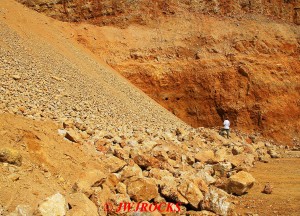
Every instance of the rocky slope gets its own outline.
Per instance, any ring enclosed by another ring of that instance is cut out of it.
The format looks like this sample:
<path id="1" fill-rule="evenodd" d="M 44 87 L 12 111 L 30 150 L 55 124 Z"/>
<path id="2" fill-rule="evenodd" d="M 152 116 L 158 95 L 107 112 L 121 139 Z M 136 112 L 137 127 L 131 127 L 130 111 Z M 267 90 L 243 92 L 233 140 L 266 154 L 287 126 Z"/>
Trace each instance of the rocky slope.
<path id="1" fill-rule="evenodd" d="M 32 15 L 32 11 L 27 11 L 17 6 L 26 13 L 17 16 L 4 7 L 1 12 L 1 30 L 0 37 L 1 41 L 0 56 L 1 87 L 0 104 L 2 110 L 25 115 L 29 117 L 54 119 L 58 121 L 64 121 L 69 118 L 76 119 L 89 125 L 86 131 L 110 127 L 114 128 L 115 124 L 129 126 L 118 130 L 135 129 L 148 126 L 152 130 L 164 127 L 186 126 L 185 124 L 159 106 L 153 101 L 110 68 L 98 62 L 96 57 L 80 46 L 75 44 L 73 39 L 63 32 L 63 26 L 57 28 L 51 20 L 37 14 Z M 35 15 L 41 19 L 38 23 Z M 55 33 L 53 29 L 58 29 Z M 2 3 L 5 7 L 6 2 Z"/>
<path id="2" fill-rule="evenodd" d="M 260 133 L 285 145 L 292 145 L 299 144 L 299 78 L 299 49 L 300 27 L 294 24 L 299 24 L 299 6 L 297 1 L 170 1 L 96 1 L 32 1 L 22 1 L 34 9 L 60 20 L 78 22 L 82 21 L 106 27 L 99 28 L 86 25 L 74 26 L 74 30 L 70 37 L 74 37 L 137 86 L 170 111 L 183 120 L 194 127 L 204 126 L 211 127 L 221 125 L 224 115 L 228 115 L 234 127 L 249 133 Z"/>

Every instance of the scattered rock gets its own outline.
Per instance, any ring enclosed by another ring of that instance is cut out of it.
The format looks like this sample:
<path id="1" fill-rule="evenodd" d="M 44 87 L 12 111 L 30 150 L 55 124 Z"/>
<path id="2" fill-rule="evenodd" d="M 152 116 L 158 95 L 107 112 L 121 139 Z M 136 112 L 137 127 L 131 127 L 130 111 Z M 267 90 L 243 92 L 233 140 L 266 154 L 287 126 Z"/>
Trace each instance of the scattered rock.
<path id="1" fill-rule="evenodd" d="M 63 129 L 58 129 L 58 134 L 64 137 L 66 136 L 67 131 Z"/>
<path id="2" fill-rule="evenodd" d="M 20 175 L 16 173 L 12 173 L 14 174 L 10 174 L 8 177 L 8 179 L 10 179 L 12 181 L 16 181 L 20 179 Z"/>
<path id="3" fill-rule="evenodd" d="M 241 154 L 243 152 L 243 148 L 238 146 L 234 146 L 232 150 L 232 154 L 235 155 Z"/>
<path id="4" fill-rule="evenodd" d="M 204 210 L 200 211 L 190 211 L 186 212 L 186 215 L 189 216 L 216 216 L 216 214 L 212 212 Z"/>
<path id="5" fill-rule="evenodd" d="M 72 142 L 79 143 L 81 139 L 80 134 L 75 131 L 75 130 L 70 128 L 66 133 L 65 138 L 71 141 Z"/>
<path id="6" fill-rule="evenodd" d="M 236 174 L 231 176 L 229 179 L 228 188 L 227 188 L 229 193 L 232 193 L 238 195 L 242 195 L 250 189 L 251 189 L 255 182 L 255 180 L 251 174 L 247 172 L 243 171 L 241 171 Z"/>
<path id="7" fill-rule="evenodd" d="M 199 60 L 200 58 L 201 60 L 202 55 L 201 51 L 197 51 L 195 55 L 195 59 Z"/>
<path id="8" fill-rule="evenodd" d="M 5 148 L 0 150 L 0 162 L 5 162 L 11 164 L 13 164 L 17 166 L 21 166 L 22 164 L 22 155 L 16 150 L 9 148 Z"/>
<path id="9" fill-rule="evenodd" d="M 271 149 L 272 150 L 268 150 L 267 152 L 271 157 L 272 158 L 280 158 L 280 156 L 275 150 Z"/>
<path id="10" fill-rule="evenodd" d="M 15 80 L 20 80 L 22 78 L 18 75 L 14 75 L 11 77 Z"/>
<path id="11" fill-rule="evenodd" d="M 244 66 L 240 65 L 238 68 L 238 73 L 242 75 L 243 76 L 248 78 L 249 76 L 248 72 L 249 70 Z"/>
<path id="12" fill-rule="evenodd" d="M 250 145 L 244 145 L 242 138 L 236 143 L 221 137 L 213 130 L 207 130 L 209 135 L 205 136 L 200 129 L 194 130 L 146 99 L 137 91 L 128 87 L 127 83 L 95 62 L 91 64 L 92 59 L 72 46 L 72 50 L 68 51 L 68 47 L 61 47 L 67 50 L 68 57 L 51 49 L 43 48 L 41 44 L 35 47 L 33 41 L 29 40 L 24 41 L 14 33 L 17 40 L 6 39 L 7 46 L 1 46 L 1 69 L 0 106 L 2 111 L 15 113 L 33 118 L 49 118 L 63 122 L 64 130 L 57 131 L 69 140 L 76 143 L 83 143 L 98 150 L 95 155 L 100 157 L 109 175 L 105 175 L 96 169 L 81 174 L 73 187 L 76 192 L 70 204 L 72 208 L 68 215 L 83 214 L 93 215 L 95 209 L 86 196 L 93 198 L 98 205 L 109 199 L 122 200 L 130 200 L 127 194 L 136 201 L 153 200 L 170 200 L 188 205 L 194 209 L 199 209 L 199 204 L 203 201 L 203 207 L 222 215 L 228 213 L 227 204 L 224 200 L 228 197 L 212 186 L 220 177 L 225 178 L 232 168 L 236 167 L 228 181 L 228 192 L 240 195 L 244 193 L 252 187 L 252 179 L 242 172 L 233 174 L 237 170 L 243 169 L 252 165 L 257 158 L 264 162 L 266 158 L 277 158 L 277 151 L 270 149 L 272 145 L 264 146 L 261 152 Z M 22 162 L 22 156 L 14 150 L 0 150 L 0 161 L 21 166 Z M 152 57 L 140 50 L 132 50 L 131 58 L 142 61 Z M 79 67 L 71 61 L 73 49 L 76 53 L 75 59 L 83 59 L 87 66 Z M 7 176 L 9 180 L 16 181 L 23 176 L 10 169 Z M 251 71 L 243 65 L 238 67 L 238 73 L 247 78 Z M 35 57 L 33 62 L 27 60 L 25 51 L 26 46 Z M 196 53 L 196 59 L 204 60 L 206 47 Z M 164 100 L 182 100 L 180 94 L 177 98 L 170 94 Z M 42 172 L 45 177 L 53 179 L 56 174 L 50 172 Z M 200 42 L 209 46 L 208 39 L 199 37 Z M 0 39 L 10 35 L 2 29 Z M 213 52 L 223 54 L 216 48 L 210 48 Z M 185 54 L 181 50 L 175 50 L 180 56 Z M 91 69 L 91 73 L 84 76 L 86 69 Z M 64 180 L 59 182 L 64 186 L 69 182 Z M 98 76 L 89 76 L 92 74 L 101 74 Z M 257 138 L 251 140 L 254 145 Z M 22 79 L 22 85 L 17 81 Z M 82 210 L 77 210 L 83 204 Z M 155 49 L 152 54 L 157 55 Z M 165 57 L 160 57 L 163 62 Z M 208 213 L 203 210 L 202 214 Z"/>
<path id="13" fill-rule="evenodd" d="M 262 192 L 263 193 L 267 194 L 271 194 L 273 191 L 273 186 L 269 183 L 267 183 L 264 187 L 264 188 Z"/>
<path id="14" fill-rule="evenodd" d="M 2 216 L 3 214 L 3 216 L 8 214 L 5 208 L 1 205 L 0 206 L 0 215 Z"/>

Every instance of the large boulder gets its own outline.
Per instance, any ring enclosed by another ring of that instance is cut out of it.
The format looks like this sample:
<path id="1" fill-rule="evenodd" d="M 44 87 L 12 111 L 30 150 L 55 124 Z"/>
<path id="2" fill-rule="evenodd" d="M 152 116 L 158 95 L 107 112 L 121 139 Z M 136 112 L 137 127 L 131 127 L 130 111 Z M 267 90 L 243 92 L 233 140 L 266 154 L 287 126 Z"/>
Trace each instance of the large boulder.
<path id="1" fill-rule="evenodd" d="M 99 187 L 106 179 L 107 178 L 105 174 L 98 170 L 90 170 L 90 171 L 82 173 L 79 177 L 79 178 L 75 183 L 73 186 L 74 191 L 77 192 L 81 192 L 85 194 L 89 197 L 93 192 L 92 187 Z"/>
<path id="2" fill-rule="evenodd" d="M 114 190 L 116 186 L 120 181 L 119 174 L 113 173 L 109 173 L 111 174 L 108 174 L 107 178 L 104 184 L 105 184 L 112 190 Z"/>
<path id="3" fill-rule="evenodd" d="M 80 143 L 80 141 L 82 141 L 80 134 L 75 131 L 74 129 L 70 128 L 69 128 L 66 133 L 65 136 L 65 138 L 71 141 L 71 142 Z"/>
<path id="4" fill-rule="evenodd" d="M 76 193 L 69 195 L 67 198 L 68 203 L 71 208 L 72 209 L 67 212 L 67 216 L 98 216 L 97 208 L 95 204 L 89 199 L 88 198 L 85 194 L 81 193 Z"/>
<path id="5" fill-rule="evenodd" d="M 191 178 L 191 179 L 196 186 L 197 184 L 197 186 L 202 193 L 206 192 L 205 193 L 209 191 L 209 187 L 208 186 L 203 179 L 199 178 L 194 178 L 195 177 Z"/>
<path id="6" fill-rule="evenodd" d="M 154 181 L 154 180 L 147 178 L 133 178 L 125 182 L 127 188 L 127 192 L 131 199 L 132 199 L 137 202 L 144 201 L 149 201 L 157 196 L 158 196 L 158 189 Z"/>
<path id="7" fill-rule="evenodd" d="M 230 162 L 220 162 L 216 164 L 213 167 L 214 171 L 216 176 L 223 177 L 225 177 L 227 174 L 232 168 L 232 166 Z"/>
<path id="8" fill-rule="evenodd" d="M 68 206 L 64 196 L 59 193 L 57 193 L 52 196 L 47 198 L 39 205 L 36 213 L 37 215 L 46 216 L 65 216 L 67 212 L 68 208 Z"/>
<path id="9" fill-rule="evenodd" d="M 121 181 L 125 181 L 125 180 L 130 178 L 133 177 L 138 177 L 142 178 L 143 177 L 142 170 L 138 165 L 134 164 L 126 166 L 125 166 L 123 170 L 120 173 L 121 177 Z"/>
<path id="10" fill-rule="evenodd" d="M 143 169 L 147 169 L 148 167 L 157 168 L 161 167 L 161 162 L 157 159 L 154 157 L 146 155 L 140 154 L 138 155 L 133 158 L 134 162 L 138 165 Z"/>
<path id="11" fill-rule="evenodd" d="M 158 180 L 160 180 L 164 178 L 165 177 L 171 177 L 171 178 L 173 177 L 172 173 L 171 173 L 167 170 L 163 170 L 156 168 L 154 168 L 150 170 L 149 173 L 149 177 L 154 178 Z"/>
<path id="12" fill-rule="evenodd" d="M 228 157 L 228 159 L 234 167 L 241 167 L 248 168 L 253 167 L 253 165 L 255 161 L 254 155 L 252 154 L 243 154 L 245 153 L 237 155 L 232 155 Z"/>
<path id="13" fill-rule="evenodd" d="M 215 160 L 215 155 L 213 151 L 211 150 L 205 150 L 198 152 L 195 156 L 195 160 L 198 161 L 202 162 L 213 161 Z"/>
<path id="14" fill-rule="evenodd" d="M 219 162 L 223 161 L 228 160 L 228 158 L 232 155 L 231 151 L 228 150 L 230 149 L 224 148 L 219 148 L 215 153 L 215 160 Z"/>
<path id="15" fill-rule="evenodd" d="M 121 194 L 127 194 L 127 189 L 125 184 L 121 182 L 119 182 L 116 186 L 116 191 Z"/>
<path id="16" fill-rule="evenodd" d="M 216 182 L 216 179 L 209 174 L 209 173 L 204 170 L 200 170 L 195 176 L 196 178 L 200 178 L 208 185 L 212 184 Z"/>
<path id="17" fill-rule="evenodd" d="M 124 168 L 127 163 L 124 161 L 114 156 L 110 156 L 110 157 L 104 160 L 103 163 L 104 165 L 105 163 L 105 167 L 107 171 L 113 173 L 118 172 Z"/>
<path id="18" fill-rule="evenodd" d="M 190 181 L 184 180 L 183 180 L 178 187 L 178 191 L 186 198 L 191 206 L 195 209 L 199 209 L 200 206 L 199 205 L 202 200 L 203 200 L 203 195 L 201 191 L 199 189 L 197 185 Z"/>
<path id="19" fill-rule="evenodd" d="M 232 193 L 237 195 L 241 195 L 248 191 L 250 189 L 251 189 L 255 182 L 255 180 L 253 176 L 249 173 L 244 171 L 241 171 L 236 174 L 231 176 L 229 179 L 229 181 L 227 189 L 229 193 Z"/>
<path id="20" fill-rule="evenodd" d="M 175 182 L 170 181 L 170 182 L 160 185 L 160 192 L 163 197 L 176 203 L 188 204 L 189 202 L 179 191 L 178 193 L 177 187 L 175 183 Z"/>
<path id="21" fill-rule="evenodd" d="M 7 216 L 26 216 L 33 215 L 33 210 L 31 206 L 27 205 L 21 205 L 23 204 L 19 205 L 15 208 L 15 211 L 8 214 Z M 1 214 L 1 210 L 0 212 L 0 215 L 7 215 L 5 214 Z"/>
<path id="22" fill-rule="evenodd" d="M 102 187 L 98 187 L 94 190 L 92 195 L 90 196 L 90 200 L 97 206 L 99 214 L 102 215 L 106 215 L 106 210 L 107 210 L 105 205 L 106 203 L 110 204 L 112 200 L 115 200 L 114 194 L 109 187 L 105 184 L 103 184 Z"/>
<path id="23" fill-rule="evenodd" d="M 215 213 L 218 215 L 226 216 L 228 215 L 232 215 L 234 207 L 229 200 L 228 194 L 224 191 L 215 187 L 210 187 L 210 188 L 209 192 L 205 194 L 203 202 L 201 204 L 202 209 L 203 209 L 214 212 Z"/>

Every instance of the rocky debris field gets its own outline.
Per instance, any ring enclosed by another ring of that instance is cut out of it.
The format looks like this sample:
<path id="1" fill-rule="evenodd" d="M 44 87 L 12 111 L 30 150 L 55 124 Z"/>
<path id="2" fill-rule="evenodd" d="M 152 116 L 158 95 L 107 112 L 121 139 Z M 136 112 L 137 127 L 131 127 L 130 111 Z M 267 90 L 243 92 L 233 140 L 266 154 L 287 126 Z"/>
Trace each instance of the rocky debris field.
<path id="1" fill-rule="evenodd" d="M 278 158 L 285 154 L 286 147 L 274 145 L 269 141 L 257 136 L 249 136 L 233 130 L 230 139 L 226 139 L 219 135 L 217 130 L 202 128 L 195 129 L 188 126 L 154 102 L 107 66 L 102 63 L 92 54 L 81 46 L 75 40 L 65 37 L 68 26 L 33 12 L 12 1 L 2 0 L 0 6 L 0 126 L 0 215 L 41 215 L 45 216 L 60 215 L 113 215 L 121 213 L 125 215 L 138 215 L 146 213 L 153 215 L 236 215 L 234 206 L 239 203 L 238 196 L 244 196 L 255 184 L 256 180 L 248 171 L 257 162 L 267 163 L 271 158 Z M 135 206 L 131 208 L 122 208 L 118 212 L 118 206 L 126 204 Z"/>
<path id="2" fill-rule="evenodd" d="M 153 206 L 164 203 L 174 203 L 173 207 L 163 206 L 155 210 L 155 215 L 217 215 L 235 215 L 235 205 L 240 203 L 238 197 L 242 196 L 250 190 L 256 182 L 254 177 L 248 172 L 255 163 L 261 162 L 266 163 L 273 158 L 281 157 L 284 153 L 284 147 L 275 146 L 257 137 L 251 144 L 247 143 L 242 135 L 232 134 L 230 139 L 225 139 L 215 131 L 203 128 L 186 130 L 178 128 L 177 130 L 160 132 L 140 131 L 131 135 L 117 132 L 97 131 L 93 137 L 86 140 L 74 138 L 69 132 L 76 130 L 76 125 L 69 123 L 65 130 L 63 125 L 57 125 L 50 121 L 38 121 L 9 114 L 0 114 L 0 133 L 5 138 L 0 141 L 1 180 L 0 178 L 2 215 L 53 215 L 54 210 L 59 215 L 76 215 L 80 212 L 84 215 L 113 215 L 118 213 L 131 214 L 150 210 L 146 207 L 137 211 L 135 206 L 143 202 Z M 124 207 L 125 203 L 132 203 L 131 209 Z M 154 215 L 155 206 L 150 209 Z"/>

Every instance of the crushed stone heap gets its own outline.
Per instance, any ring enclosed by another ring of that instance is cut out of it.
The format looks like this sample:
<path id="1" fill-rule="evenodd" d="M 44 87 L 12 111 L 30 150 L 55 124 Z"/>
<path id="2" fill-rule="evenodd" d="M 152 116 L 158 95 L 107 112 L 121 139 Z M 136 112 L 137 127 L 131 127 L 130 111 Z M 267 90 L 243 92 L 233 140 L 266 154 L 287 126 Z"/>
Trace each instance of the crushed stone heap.
<path id="1" fill-rule="evenodd" d="M 59 121 L 70 119 L 84 122 L 91 130 L 117 127 L 121 130 L 142 128 L 146 128 L 158 130 L 165 127 L 172 128 L 179 126 L 187 127 L 184 123 L 158 105 L 148 97 L 111 69 L 102 65 L 89 53 L 74 45 L 61 34 L 55 32 L 50 35 L 39 37 L 34 34 L 35 29 L 21 36 L 18 31 L 10 27 L 1 19 L 0 24 L 1 31 L 0 36 L 1 45 L 0 50 L 0 72 L 1 76 L 0 83 L 0 107 L 2 111 L 18 114 L 37 119 L 43 119 L 48 118 Z M 20 28 L 34 28 L 34 26 L 23 26 L 20 22 Z M 50 28 L 46 23 L 44 29 Z"/>

